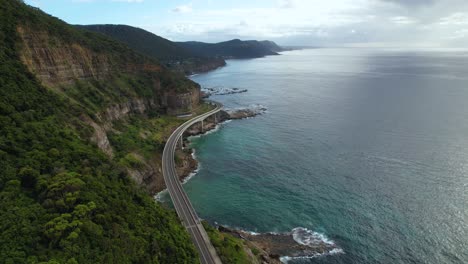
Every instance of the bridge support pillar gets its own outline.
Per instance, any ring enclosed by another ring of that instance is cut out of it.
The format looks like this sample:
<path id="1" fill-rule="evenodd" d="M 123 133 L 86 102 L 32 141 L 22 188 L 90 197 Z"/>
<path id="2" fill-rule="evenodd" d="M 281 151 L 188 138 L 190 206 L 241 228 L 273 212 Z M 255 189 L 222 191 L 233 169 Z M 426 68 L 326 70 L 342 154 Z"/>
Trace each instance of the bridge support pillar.
<path id="1" fill-rule="evenodd" d="M 183 143 L 183 134 L 180 138 L 180 147 L 183 151 L 184 148 Z"/>
<path id="2" fill-rule="evenodd" d="M 204 120 L 202 120 L 201 123 L 201 131 L 203 134 L 204 130 Z"/>

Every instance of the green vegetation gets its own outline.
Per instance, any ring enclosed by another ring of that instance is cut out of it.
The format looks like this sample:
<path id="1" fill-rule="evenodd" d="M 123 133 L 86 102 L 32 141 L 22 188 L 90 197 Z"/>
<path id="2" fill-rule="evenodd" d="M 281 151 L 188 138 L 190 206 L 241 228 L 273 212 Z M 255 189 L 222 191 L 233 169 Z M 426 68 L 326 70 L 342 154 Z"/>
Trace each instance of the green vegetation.
<path id="1" fill-rule="evenodd" d="M 87 25 L 85 26 L 77 26 L 77 27 L 96 32 L 98 32 L 113 38 L 126 44 L 137 51 L 149 57 L 160 61 L 171 69 L 177 71 L 184 72 L 188 74 L 195 72 L 205 71 L 225 65 L 225 61 L 222 59 L 197 55 L 190 51 L 171 41 L 139 28 L 137 28 L 125 25 Z"/>
<path id="2" fill-rule="evenodd" d="M 222 233 L 204 221 L 203 225 L 206 230 L 211 241 L 223 263 L 238 264 L 245 264 L 252 263 L 252 261 L 246 253 L 245 249 L 246 245 L 245 245 L 243 240 L 236 238 L 231 235 Z"/>
<path id="3" fill-rule="evenodd" d="M 242 41 L 238 39 L 234 39 L 232 40 L 223 42 L 215 43 L 207 43 L 191 41 L 187 42 L 178 42 L 178 45 L 190 51 L 199 56 L 218 57 L 225 58 L 252 58 L 263 57 L 269 55 L 278 55 L 277 51 L 278 52 L 284 50 L 272 41 L 255 41 L 257 40 Z"/>
<path id="4" fill-rule="evenodd" d="M 138 189 L 116 162 L 112 161 L 86 139 L 91 129 L 78 118 L 84 111 L 93 112 L 105 103 L 92 94 L 92 88 L 80 90 L 65 97 L 43 87 L 20 61 L 17 53 L 18 41 L 15 27 L 19 21 L 52 31 L 66 40 L 81 42 L 97 50 L 105 49 L 118 51 L 127 48 L 101 37 L 67 27 L 64 23 L 45 15 L 41 11 L 27 7 L 18 0 L 0 0 L 0 198 L 0 263 L 198 263 L 198 257 L 187 233 L 179 222 L 174 212 L 168 210 L 155 203 L 146 193 Z M 135 157 L 124 155 L 122 161 L 138 167 Z"/>
<path id="5" fill-rule="evenodd" d="M 82 107 L 91 111 L 92 113 L 102 111 L 108 106 L 113 104 L 125 102 L 129 98 L 141 97 L 148 98 L 155 96 L 152 82 L 148 75 L 148 74 L 141 73 L 132 75 L 126 74 L 118 74 L 114 76 L 110 76 L 107 80 L 103 81 L 93 80 L 76 80 L 73 84 L 60 87 L 60 93 L 62 94 L 74 102 L 79 103 Z"/>
<path id="6" fill-rule="evenodd" d="M 109 139 L 116 153 L 116 158 L 119 159 L 124 157 L 130 153 L 134 153 L 136 152 L 141 155 L 146 159 L 150 159 L 154 153 L 162 153 L 165 143 L 165 139 L 170 135 L 172 131 L 171 129 L 176 127 L 181 124 L 184 120 L 176 117 L 168 116 L 162 116 L 155 118 L 140 116 L 135 116 L 126 120 L 118 121 L 114 123 L 115 132 L 109 134 Z"/>
<path id="7" fill-rule="evenodd" d="M 124 102 L 129 98 L 159 98 L 167 91 L 188 92 L 199 85 L 184 77 L 182 73 L 174 73 L 161 66 L 157 58 L 138 53 L 126 45 L 107 36 L 72 26 L 43 12 L 37 8 L 27 7 L 23 7 L 14 9 L 14 29 L 18 26 L 22 27 L 29 42 L 47 42 L 52 59 L 47 57 L 41 58 L 33 57 L 28 60 L 42 59 L 41 63 L 46 63 L 50 60 L 61 60 L 53 56 L 68 55 L 76 61 L 66 61 L 78 67 L 88 68 L 96 74 L 103 74 L 99 78 L 80 80 L 75 80 L 72 84 L 65 82 L 50 86 L 72 101 L 93 112 L 99 111 L 112 104 Z M 99 72 L 99 67 L 94 60 L 105 62 L 106 68 Z M 25 44 L 20 41 L 16 41 L 16 49 L 20 51 Z M 68 45 L 75 48 L 59 49 Z M 80 56 L 89 55 L 81 60 Z M 36 35 L 30 36 L 29 31 Z M 13 0 L 17 4 L 21 1 Z M 12 32 L 15 36 L 17 32 Z"/>
<path id="8" fill-rule="evenodd" d="M 213 105 L 206 103 L 202 103 L 204 104 L 200 104 L 200 106 L 196 109 L 194 111 L 195 115 L 199 115 L 214 109 L 215 107 Z"/>
<path id="9" fill-rule="evenodd" d="M 180 47 L 173 42 L 142 29 L 125 25 L 88 25 L 84 26 L 78 26 L 78 27 L 107 35 L 122 42 L 148 56 L 160 60 L 186 59 L 195 56 L 190 52 Z"/>

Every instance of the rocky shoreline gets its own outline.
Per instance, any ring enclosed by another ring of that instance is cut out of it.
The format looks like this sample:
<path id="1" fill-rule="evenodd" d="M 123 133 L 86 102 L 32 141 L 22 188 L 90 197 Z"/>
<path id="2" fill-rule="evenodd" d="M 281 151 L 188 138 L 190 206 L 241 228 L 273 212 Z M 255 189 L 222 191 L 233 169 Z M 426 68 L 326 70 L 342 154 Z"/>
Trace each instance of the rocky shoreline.
<path id="1" fill-rule="evenodd" d="M 222 123 L 230 120 L 234 120 L 247 118 L 254 117 L 258 115 L 262 114 L 266 111 L 266 107 L 262 107 L 258 109 L 253 109 L 247 108 L 232 110 L 221 110 L 218 114 L 217 118 L 211 117 L 207 118 L 203 123 L 203 128 L 201 123 L 196 124 L 191 127 L 184 133 L 184 137 L 185 137 L 183 142 L 184 150 L 177 149 L 176 153 L 181 159 L 180 166 L 176 166 L 177 172 L 179 176 L 179 180 L 182 182 L 186 181 L 186 179 L 198 169 L 198 162 L 193 156 L 193 150 L 189 148 L 189 144 L 188 137 L 193 136 L 202 135 L 215 129 Z"/>
<path id="2" fill-rule="evenodd" d="M 284 263 L 292 259 L 301 258 L 310 258 L 329 254 L 340 253 L 341 249 L 337 247 L 334 243 L 322 238 L 317 234 L 305 229 L 297 228 L 290 232 L 282 233 L 278 234 L 274 233 L 263 233 L 259 234 L 231 228 L 219 225 L 217 228 L 220 232 L 228 234 L 243 240 L 250 249 L 255 249 L 258 253 L 260 263 L 264 263 L 275 264 Z M 215 129 L 222 123 L 229 120 L 248 118 L 263 114 L 267 109 L 262 106 L 221 111 L 216 120 L 211 117 L 205 120 L 202 128 L 200 123 L 193 126 L 185 132 L 184 146 L 184 150 L 177 150 L 184 154 L 183 162 L 184 166 L 177 169 L 181 182 L 185 182 L 198 168 L 198 162 L 193 155 L 193 151 L 189 146 L 189 136 L 194 136 L 204 134 Z M 301 236 L 307 242 L 301 242 Z"/>
<path id="3" fill-rule="evenodd" d="M 326 240 L 317 239 L 311 243 L 305 243 L 298 238 L 304 232 L 313 236 L 316 233 L 310 233 L 307 229 L 301 228 L 297 228 L 290 232 L 282 233 L 254 233 L 222 226 L 217 226 L 218 230 L 221 232 L 230 234 L 238 238 L 249 242 L 254 247 L 259 249 L 263 253 L 262 257 L 265 261 L 269 260 L 265 263 L 276 263 L 287 262 L 288 260 L 300 258 L 311 258 L 341 252 L 341 249 L 337 247 L 334 243 Z M 311 240 L 310 236 L 305 239 L 307 241 Z"/>

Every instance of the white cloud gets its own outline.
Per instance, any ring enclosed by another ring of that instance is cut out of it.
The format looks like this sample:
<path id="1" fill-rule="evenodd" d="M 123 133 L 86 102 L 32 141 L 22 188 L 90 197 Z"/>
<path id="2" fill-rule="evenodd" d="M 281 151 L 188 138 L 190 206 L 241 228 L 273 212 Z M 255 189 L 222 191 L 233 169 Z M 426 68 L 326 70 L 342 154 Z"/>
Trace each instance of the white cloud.
<path id="1" fill-rule="evenodd" d="M 416 23 L 417 21 L 412 18 L 404 16 L 394 16 L 396 17 L 391 17 L 389 20 L 393 23 L 399 25 L 407 25 Z"/>
<path id="2" fill-rule="evenodd" d="M 450 38 L 453 39 L 457 39 L 466 38 L 468 35 L 468 29 L 459 29 L 461 30 L 456 30 Z"/>
<path id="3" fill-rule="evenodd" d="M 278 6 L 281 8 L 293 8 L 295 5 L 294 0 L 278 0 Z"/>
<path id="4" fill-rule="evenodd" d="M 172 10 L 173 12 L 178 13 L 188 13 L 192 12 L 192 4 L 190 3 L 191 4 L 180 5 L 176 7 L 173 9 Z"/>
<path id="5" fill-rule="evenodd" d="M 212 42 L 223 41 L 231 38 L 250 39 L 270 39 L 286 45 L 290 44 L 307 45 L 351 45 L 355 43 L 378 43 L 383 46 L 387 44 L 393 46 L 402 45 L 415 46 L 420 45 L 429 46 L 432 42 L 434 46 L 455 44 L 454 39 L 458 39 L 456 45 L 468 43 L 468 33 L 462 28 L 468 28 L 468 0 L 416 0 L 410 3 L 405 0 L 328 0 L 324 1 L 296 0 L 279 0 L 266 2 L 256 2 L 252 0 L 253 7 L 242 7 L 241 3 L 224 7 L 217 5 L 212 7 L 192 9 L 192 5 L 188 4 L 176 7 L 171 11 L 186 14 L 182 16 L 172 16 L 163 23 L 145 27 L 152 31 L 174 40 L 196 40 Z"/>
<path id="6" fill-rule="evenodd" d="M 445 17 L 441 18 L 439 22 L 440 25 L 467 25 L 468 23 L 468 13 L 461 12 L 457 12 Z"/>

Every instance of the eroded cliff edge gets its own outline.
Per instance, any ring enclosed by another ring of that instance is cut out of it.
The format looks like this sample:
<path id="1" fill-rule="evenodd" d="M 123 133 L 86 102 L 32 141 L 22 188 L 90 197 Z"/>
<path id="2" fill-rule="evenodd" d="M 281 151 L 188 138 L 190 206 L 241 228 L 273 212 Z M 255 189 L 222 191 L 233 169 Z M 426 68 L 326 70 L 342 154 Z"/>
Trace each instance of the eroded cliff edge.
<path id="1" fill-rule="evenodd" d="M 83 137 L 92 141 L 111 159 L 115 159 L 139 185 L 146 189 L 152 194 L 165 187 L 161 171 L 160 157 L 165 139 L 180 122 L 172 116 L 191 113 L 200 108 L 200 86 L 179 74 L 172 73 L 157 62 L 137 54 L 125 46 L 116 43 L 103 37 L 75 29 L 69 29 L 74 32 L 57 32 L 36 28 L 31 24 L 22 24 L 16 27 L 19 38 L 18 45 L 21 60 L 27 67 L 41 82 L 44 86 L 59 94 L 71 104 L 79 106 L 79 119 L 91 129 L 83 132 Z M 139 129 L 139 138 L 125 138 L 131 129 Z M 100 40 L 98 45 L 84 38 L 75 37 L 78 33 Z M 190 159 L 181 163 L 182 170 L 190 170 Z M 142 141 L 144 145 L 124 144 L 125 140 Z M 153 126 L 135 125 L 136 120 L 155 124 Z M 146 148 L 150 151 L 142 151 L 141 148 Z M 168 122 L 157 122 L 162 120 Z"/>

